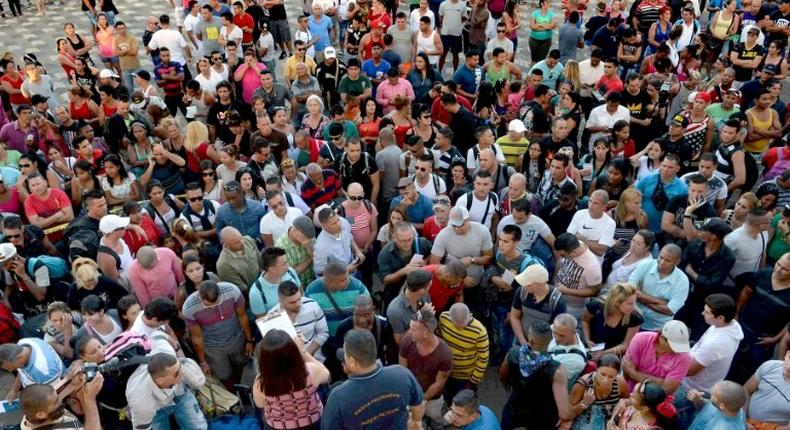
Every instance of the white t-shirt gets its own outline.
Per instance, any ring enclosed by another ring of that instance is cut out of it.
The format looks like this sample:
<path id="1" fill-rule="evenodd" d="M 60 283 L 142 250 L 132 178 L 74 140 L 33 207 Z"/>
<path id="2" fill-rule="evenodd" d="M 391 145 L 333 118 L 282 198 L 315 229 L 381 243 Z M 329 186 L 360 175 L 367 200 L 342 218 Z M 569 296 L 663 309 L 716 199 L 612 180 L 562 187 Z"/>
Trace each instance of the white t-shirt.
<path id="1" fill-rule="evenodd" d="M 183 25 L 184 29 L 187 33 L 194 32 L 196 26 L 200 19 L 200 15 L 194 16 L 188 13 L 184 20 Z M 202 42 L 195 37 L 195 41 L 197 42 L 197 46 L 199 50 L 202 49 Z M 203 55 L 207 55 L 204 52 Z"/>
<path id="2" fill-rule="evenodd" d="M 129 331 L 135 333 L 143 335 L 150 338 L 153 333 L 158 330 L 163 332 L 166 330 L 164 329 L 165 325 L 164 324 L 158 327 L 153 328 L 147 325 L 143 321 L 143 312 L 140 312 L 137 316 Z"/>
<path id="3" fill-rule="evenodd" d="M 239 26 L 235 25 L 229 34 L 227 26 L 222 26 L 220 30 L 220 35 L 226 42 L 233 41 L 237 44 L 238 49 L 237 52 L 241 50 L 240 45 L 243 38 L 243 34 L 242 30 Z M 229 54 L 226 47 L 225 51 L 226 59 L 229 55 Z"/>
<path id="4" fill-rule="evenodd" d="M 729 325 L 722 327 L 710 326 L 700 339 L 692 348 L 690 353 L 693 359 L 705 367 L 695 375 L 686 377 L 682 384 L 687 388 L 695 389 L 710 394 L 713 386 L 718 382 L 726 378 L 733 358 L 744 335 L 740 325 L 735 319 Z"/>
<path id="5" fill-rule="evenodd" d="M 293 207 L 287 207 L 287 212 L 284 219 L 283 219 L 278 216 L 271 210 L 263 217 L 261 218 L 260 225 L 260 230 L 261 234 L 268 234 L 272 235 L 272 242 L 276 241 L 282 234 L 286 233 L 288 229 L 292 224 L 295 219 L 303 214 L 300 209 Z"/>
<path id="6" fill-rule="evenodd" d="M 420 31 L 419 23 L 422 16 L 427 16 L 431 19 L 430 27 L 432 30 L 435 28 L 436 22 L 435 16 L 433 12 L 429 8 L 425 14 L 422 14 L 418 8 L 411 11 L 410 18 L 410 26 L 412 30 L 416 32 Z"/>
<path id="7" fill-rule="evenodd" d="M 530 250 L 533 244 L 539 236 L 545 239 L 551 235 L 552 233 L 549 227 L 542 219 L 532 213 L 524 224 L 520 224 L 516 223 L 512 215 L 508 215 L 502 218 L 497 227 L 497 234 L 499 235 L 507 225 L 516 225 L 522 232 L 522 236 L 518 246 L 523 250 Z"/>
<path id="8" fill-rule="evenodd" d="M 415 186 L 417 192 L 423 195 L 432 200 L 439 194 L 444 194 L 447 192 L 446 188 L 446 184 L 444 180 L 440 177 L 433 173 L 425 185 L 421 187 L 416 178 L 414 178 L 414 182 Z M 437 191 L 437 186 L 438 188 L 438 194 Z"/>
<path id="9" fill-rule="evenodd" d="M 311 32 L 308 30 L 297 29 L 294 34 L 294 40 L 301 40 L 307 45 L 313 37 Z M 315 46 L 310 46 L 306 51 L 306 55 L 312 58 L 316 57 L 315 56 Z"/>
<path id="10" fill-rule="evenodd" d="M 613 115 L 608 112 L 606 104 L 593 108 L 592 110 L 586 124 L 586 128 L 593 127 L 599 127 L 603 126 L 610 130 L 618 120 L 623 120 L 630 123 L 630 111 L 626 107 L 619 105 L 617 110 Z M 596 139 L 607 136 L 609 133 L 593 133 L 589 140 L 591 149 Z"/>
<path id="11" fill-rule="evenodd" d="M 583 209 L 575 213 L 567 230 L 568 233 L 579 234 L 588 240 L 597 242 L 602 245 L 610 246 L 614 245 L 614 233 L 616 226 L 614 220 L 605 213 L 598 219 L 592 218 L 589 213 L 588 209 Z M 598 256 L 599 261 L 603 261 L 603 256 Z"/>
<path id="12" fill-rule="evenodd" d="M 488 229 L 490 229 L 493 216 L 498 207 L 498 197 L 493 193 L 489 193 L 489 196 L 483 200 L 477 200 L 473 192 L 471 197 L 469 193 L 467 193 L 458 198 L 456 205 L 458 207 L 468 207 L 467 198 L 473 198 L 471 207 L 469 210 L 469 219 L 484 225 Z"/>
<path id="13" fill-rule="evenodd" d="M 765 252 L 768 241 L 768 232 L 763 232 L 756 238 L 751 237 L 746 231 L 745 224 L 724 237 L 724 244 L 732 250 L 735 256 L 735 262 L 728 276 L 724 281 L 724 285 L 729 286 L 734 286 L 734 278 L 743 273 L 752 272 L 758 269 L 762 256 Z"/>
<path id="14" fill-rule="evenodd" d="M 263 56 L 262 61 L 267 62 L 274 61 L 276 53 L 275 52 L 275 43 L 273 37 L 271 33 L 267 32 L 266 34 L 261 34 L 258 42 L 260 47 L 263 48 L 263 47 L 267 48 L 266 54 Z"/>
<path id="15" fill-rule="evenodd" d="M 222 76 L 213 69 L 210 69 L 210 77 L 208 78 L 204 77 L 201 73 L 194 76 L 194 80 L 200 83 L 201 89 L 216 95 L 216 85 L 223 81 Z"/>
<path id="16" fill-rule="evenodd" d="M 184 55 L 183 49 L 187 47 L 187 43 L 183 36 L 178 31 L 167 28 L 169 29 L 160 29 L 153 34 L 148 46 L 152 51 L 161 48 L 167 48 L 171 55 L 171 61 L 180 63 L 183 66 L 186 62 Z"/>
<path id="17" fill-rule="evenodd" d="M 466 154 L 467 166 L 468 169 L 476 169 L 480 167 L 478 161 L 478 157 L 475 157 L 475 153 L 479 156 L 479 145 L 475 145 L 475 146 L 469 149 Z M 502 150 L 498 144 L 493 144 L 491 149 L 495 152 L 495 156 L 496 160 L 499 164 L 506 164 L 506 159 Z M 477 147 L 478 151 L 474 151 Z"/>

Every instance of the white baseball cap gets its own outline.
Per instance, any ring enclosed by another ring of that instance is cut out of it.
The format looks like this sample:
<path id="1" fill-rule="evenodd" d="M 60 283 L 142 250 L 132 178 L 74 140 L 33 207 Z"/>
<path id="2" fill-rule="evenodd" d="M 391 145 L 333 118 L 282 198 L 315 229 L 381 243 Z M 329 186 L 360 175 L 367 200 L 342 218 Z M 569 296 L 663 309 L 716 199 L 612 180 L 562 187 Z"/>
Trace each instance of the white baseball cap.
<path id="1" fill-rule="evenodd" d="M 549 275 L 546 268 L 539 264 L 532 264 L 519 274 L 515 276 L 515 280 L 519 285 L 524 286 L 532 284 L 546 284 L 549 280 Z"/>
<path id="2" fill-rule="evenodd" d="M 512 119 L 514 120 L 511 120 L 508 126 L 508 131 L 510 131 L 518 133 L 523 133 L 527 130 L 522 120 L 516 119 Z"/>
<path id="3" fill-rule="evenodd" d="M 104 68 L 106 69 L 102 69 L 99 73 L 99 78 L 116 78 L 120 77 L 112 70 L 108 69 Z"/>
<path id="4" fill-rule="evenodd" d="M 683 322 L 676 320 L 669 320 L 662 328 L 661 333 L 666 339 L 674 353 L 686 353 L 690 352 L 689 337 L 689 331 L 687 327 Z"/>
<path id="5" fill-rule="evenodd" d="M 336 48 L 330 46 L 325 48 L 324 53 L 325 58 L 337 58 Z"/>
<path id="6" fill-rule="evenodd" d="M 2 243 L 0 246 L 0 263 L 7 261 L 14 257 L 17 253 L 17 250 L 14 244 L 8 243 Z"/>
<path id="7" fill-rule="evenodd" d="M 130 224 L 130 218 L 126 217 L 121 217 L 117 215 L 112 214 L 108 214 L 103 217 L 100 221 L 99 227 L 100 231 L 104 234 L 108 234 L 113 232 L 118 229 L 124 228 Z"/>

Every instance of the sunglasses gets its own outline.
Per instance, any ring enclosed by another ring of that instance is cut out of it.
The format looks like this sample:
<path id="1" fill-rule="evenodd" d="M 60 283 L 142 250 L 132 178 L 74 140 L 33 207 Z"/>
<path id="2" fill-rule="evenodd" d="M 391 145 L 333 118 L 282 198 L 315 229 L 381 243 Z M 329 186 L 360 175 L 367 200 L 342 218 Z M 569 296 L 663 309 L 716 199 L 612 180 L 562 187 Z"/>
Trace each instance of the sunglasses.
<path id="1" fill-rule="evenodd" d="M 428 171 L 428 168 L 424 167 L 417 167 L 414 169 L 420 171 L 424 172 Z"/>
<path id="2" fill-rule="evenodd" d="M 431 119 L 431 115 L 424 115 L 420 117 L 423 119 Z"/>
<path id="3" fill-rule="evenodd" d="M 22 237 L 22 236 L 21 232 L 20 234 L 9 234 L 5 236 L 8 239 L 17 239 Z"/>
<path id="4" fill-rule="evenodd" d="M 203 172 L 202 175 L 204 177 L 213 177 L 215 173 L 213 172 Z"/>
<path id="5" fill-rule="evenodd" d="M 396 190 L 402 191 L 407 190 L 408 186 L 400 186 L 396 187 L 398 189 Z"/>
<path id="6" fill-rule="evenodd" d="M 338 141 L 341 140 L 343 136 L 341 135 L 337 136 L 330 136 L 330 140 L 334 141 Z"/>
<path id="7" fill-rule="evenodd" d="M 31 167 L 31 164 L 19 164 L 18 166 L 21 168 L 27 168 Z"/>
<path id="8" fill-rule="evenodd" d="M 506 33 L 506 30 L 497 30 L 497 33 Z"/>
<path id="9" fill-rule="evenodd" d="M 299 48 L 295 50 L 298 52 L 304 52 L 307 50 L 304 48 Z"/>
<path id="10" fill-rule="evenodd" d="M 364 200 L 364 196 L 348 196 L 349 200 L 356 201 L 360 201 Z"/>
<path id="11" fill-rule="evenodd" d="M 197 197 L 189 198 L 188 200 L 191 202 L 197 202 L 205 200 L 203 196 L 199 196 Z"/>

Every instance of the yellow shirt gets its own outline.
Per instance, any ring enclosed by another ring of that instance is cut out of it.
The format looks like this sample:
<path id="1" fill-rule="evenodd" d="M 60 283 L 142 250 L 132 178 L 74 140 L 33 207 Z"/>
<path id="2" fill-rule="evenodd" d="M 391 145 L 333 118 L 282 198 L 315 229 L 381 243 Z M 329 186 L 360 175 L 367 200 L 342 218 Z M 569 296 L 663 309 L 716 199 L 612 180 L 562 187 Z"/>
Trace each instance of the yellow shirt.
<path id="1" fill-rule="evenodd" d="M 288 81 L 292 81 L 296 80 L 297 73 L 296 72 L 296 64 L 299 63 L 295 56 L 290 56 L 286 61 L 284 65 L 284 76 Z M 315 61 L 310 56 L 305 56 L 305 63 L 308 65 L 309 73 L 315 77 L 315 73 L 317 65 Z"/>
<path id="2" fill-rule="evenodd" d="M 497 139 L 496 143 L 502 150 L 508 165 L 517 168 L 519 167 L 514 165 L 517 163 L 518 157 L 526 152 L 529 146 L 530 142 L 524 137 L 516 141 L 512 140 L 507 134 Z"/>

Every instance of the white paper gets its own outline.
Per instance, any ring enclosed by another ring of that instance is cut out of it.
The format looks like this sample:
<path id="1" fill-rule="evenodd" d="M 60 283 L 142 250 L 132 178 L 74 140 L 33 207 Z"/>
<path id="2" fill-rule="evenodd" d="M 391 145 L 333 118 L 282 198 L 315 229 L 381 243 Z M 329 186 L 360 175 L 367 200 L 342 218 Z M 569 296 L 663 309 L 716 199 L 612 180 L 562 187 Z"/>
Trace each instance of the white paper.
<path id="1" fill-rule="evenodd" d="M 423 255 L 421 254 L 414 254 L 410 261 L 410 263 L 417 263 L 423 261 Z"/>
<path id="2" fill-rule="evenodd" d="M 504 282 L 508 284 L 513 284 L 511 283 L 515 280 L 515 276 L 513 272 L 509 270 L 505 270 L 501 276 Z"/>
<path id="3" fill-rule="evenodd" d="M 591 352 L 600 351 L 604 350 L 605 346 L 605 343 L 599 343 L 594 346 L 590 348 L 590 350 Z"/>
<path id="4" fill-rule="evenodd" d="M 197 113 L 197 107 L 195 106 L 188 106 L 186 109 L 186 118 L 191 119 L 195 117 Z"/>
<path id="5" fill-rule="evenodd" d="M 286 332 L 292 339 L 296 339 L 297 334 L 293 324 L 285 312 L 283 312 L 274 317 L 270 317 L 267 315 L 260 317 L 256 320 L 256 324 L 260 332 L 262 337 L 266 335 L 267 332 L 273 329 L 278 329 Z"/>

